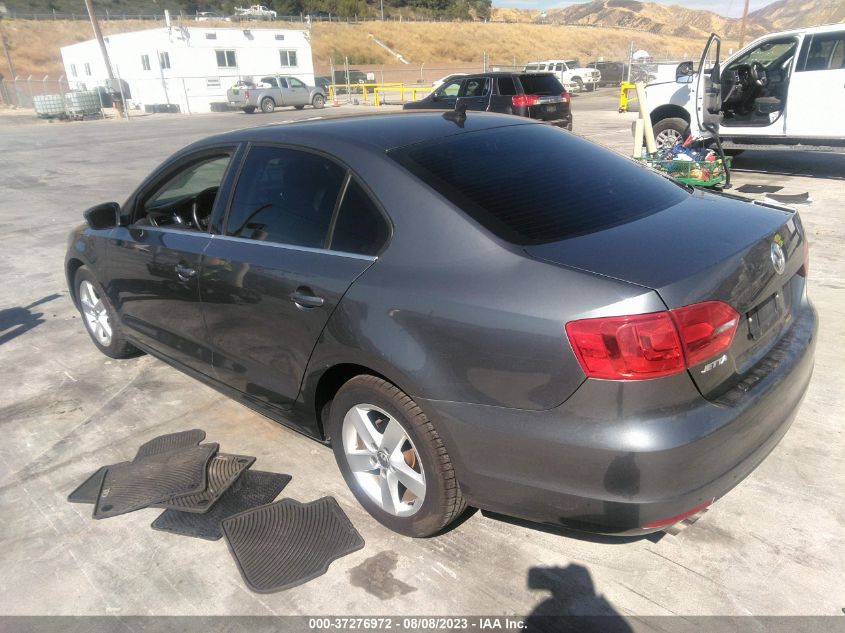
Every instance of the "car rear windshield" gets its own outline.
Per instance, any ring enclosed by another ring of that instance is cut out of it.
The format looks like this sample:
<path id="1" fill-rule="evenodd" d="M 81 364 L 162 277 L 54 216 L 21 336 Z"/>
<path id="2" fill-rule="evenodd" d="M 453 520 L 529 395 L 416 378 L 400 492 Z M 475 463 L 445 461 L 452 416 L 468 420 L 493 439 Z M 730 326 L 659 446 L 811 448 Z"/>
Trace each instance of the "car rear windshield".
<path id="1" fill-rule="evenodd" d="M 645 217 L 681 202 L 688 194 L 684 189 L 625 158 L 555 127 L 539 124 L 520 124 L 455 135 L 388 151 L 391 157 L 498 237 L 515 244 L 526 245 L 558 241 L 620 225 Z"/>
<path id="2" fill-rule="evenodd" d="M 535 75 L 520 75 L 519 80 L 523 87 L 525 94 L 541 95 L 559 95 L 564 92 L 563 86 L 555 76 L 548 74 L 537 74 Z"/>

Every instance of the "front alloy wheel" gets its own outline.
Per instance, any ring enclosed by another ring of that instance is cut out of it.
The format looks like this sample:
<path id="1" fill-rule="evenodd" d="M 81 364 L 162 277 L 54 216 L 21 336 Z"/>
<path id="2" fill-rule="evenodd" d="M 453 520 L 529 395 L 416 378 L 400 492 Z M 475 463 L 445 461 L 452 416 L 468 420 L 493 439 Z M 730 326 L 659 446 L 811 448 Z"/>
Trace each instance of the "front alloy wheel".
<path id="1" fill-rule="evenodd" d="M 84 279 L 79 286 L 79 293 L 80 309 L 85 321 L 87 329 L 94 340 L 104 347 L 110 347 L 112 340 L 112 329 L 107 308 L 96 289 L 90 281 Z"/>
<path id="2" fill-rule="evenodd" d="M 425 475 L 416 448 L 407 433 L 398 421 L 376 405 L 362 404 L 350 409 L 344 417 L 342 435 L 345 458 L 361 490 L 381 509 L 393 516 L 406 517 L 415 514 L 423 505 L 426 490 Z"/>

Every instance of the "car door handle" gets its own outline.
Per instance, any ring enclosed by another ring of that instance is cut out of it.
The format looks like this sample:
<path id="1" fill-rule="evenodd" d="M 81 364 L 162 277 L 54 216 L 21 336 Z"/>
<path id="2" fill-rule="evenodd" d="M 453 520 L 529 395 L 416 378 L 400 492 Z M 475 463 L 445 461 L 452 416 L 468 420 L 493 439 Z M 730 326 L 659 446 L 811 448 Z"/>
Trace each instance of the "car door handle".
<path id="1" fill-rule="evenodd" d="M 183 281 L 187 281 L 196 276 L 196 270 L 180 263 L 175 265 L 175 270 L 178 277 Z"/>
<path id="2" fill-rule="evenodd" d="M 298 306 L 302 308 L 312 308 L 324 306 L 325 301 L 322 297 L 316 296 L 310 288 L 304 287 L 300 287 L 290 295 L 293 302 Z"/>

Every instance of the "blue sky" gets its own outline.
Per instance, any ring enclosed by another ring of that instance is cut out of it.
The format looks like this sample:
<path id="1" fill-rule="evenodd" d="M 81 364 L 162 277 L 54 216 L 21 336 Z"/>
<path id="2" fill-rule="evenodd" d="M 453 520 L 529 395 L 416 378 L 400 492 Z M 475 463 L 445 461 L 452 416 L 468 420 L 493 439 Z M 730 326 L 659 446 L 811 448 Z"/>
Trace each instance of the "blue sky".
<path id="1" fill-rule="evenodd" d="M 645 0 L 654 1 L 663 4 L 673 4 L 692 9 L 698 9 L 709 10 L 728 17 L 741 17 L 743 8 L 744 0 Z M 497 7 L 509 7 L 526 9 L 561 8 L 580 3 L 575 0 L 493 0 L 493 5 Z M 753 11 L 769 4 L 776 0 L 751 0 L 749 11 Z"/>

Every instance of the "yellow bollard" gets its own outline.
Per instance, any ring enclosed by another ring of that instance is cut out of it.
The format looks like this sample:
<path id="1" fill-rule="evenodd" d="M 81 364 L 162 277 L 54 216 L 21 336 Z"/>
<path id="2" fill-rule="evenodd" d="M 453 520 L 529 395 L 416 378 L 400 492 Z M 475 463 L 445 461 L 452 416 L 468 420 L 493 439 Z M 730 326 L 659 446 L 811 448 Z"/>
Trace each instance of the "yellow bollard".
<path id="1" fill-rule="evenodd" d="M 636 88 L 635 84 L 627 82 L 622 82 L 620 85 L 619 113 L 623 113 L 628 111 L 629 98 L 629 94 L 628 94 L 630 90 L 635 90 Z"/>
<path id="2" fill-rule="evenodd" d="M 377 87 L 373 89 L 374 97 L 374 104 L 377 108 L 381 105 L 380 100 L 380 96 L 378 87 Z"/>

